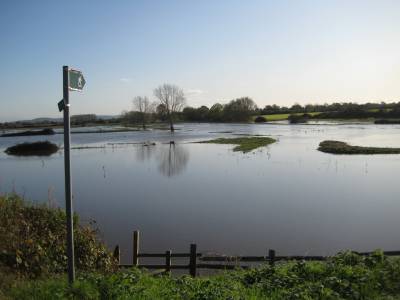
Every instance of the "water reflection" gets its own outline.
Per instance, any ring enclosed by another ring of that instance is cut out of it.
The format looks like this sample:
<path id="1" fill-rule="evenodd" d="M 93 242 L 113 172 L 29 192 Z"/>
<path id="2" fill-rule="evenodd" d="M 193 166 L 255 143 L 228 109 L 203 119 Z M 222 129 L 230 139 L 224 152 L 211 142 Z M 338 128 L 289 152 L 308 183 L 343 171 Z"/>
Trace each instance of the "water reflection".
<path id="1" fill-rule="evenodd" d="M 158 170 L 159 168 L 160 173 L 166 176 L 170 177 L 175 176 L 181 173 L 185 168 L 189 159 L 189 152 L 184 147 L 180 146 L 176 146 L 175 143 L 171 143 L 167 149 L 163 147 L 162 151 L 160 152 L 158 157 L 159 163 Z"/>
<path id="2" fill-rule="evenodd" d="M 154 159 L 158 166 L 158 169 L 161 174 L 168 177 L 179 175 L 185 168 L 189 159 L 189 151 L 181 145 L 176 145 L 173 141 L 168 145 L 157 145 L 153 143 L 145 143 L 137 148 L 135 153 L 137 160 L 142 162 L 146 161 L 150 161 Z"/>
<path id="3" fill-rule="evenodd" d="M 142 162 L 151 159 L 155 151 L 155 146 L 152 144 L 144 144 L 140 146 L 139 146 L 136 152 L 136 156 L 138 160 Z"/>

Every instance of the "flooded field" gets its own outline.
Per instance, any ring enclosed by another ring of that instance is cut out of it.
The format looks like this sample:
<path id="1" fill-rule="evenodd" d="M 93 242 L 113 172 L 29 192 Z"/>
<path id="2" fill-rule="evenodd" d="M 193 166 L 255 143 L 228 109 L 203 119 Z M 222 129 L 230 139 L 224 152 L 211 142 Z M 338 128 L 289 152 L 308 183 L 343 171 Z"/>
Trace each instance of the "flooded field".
<path id="1" fill-rule="evenodd" d="M 281 254 L 332 254 L 344 249 L 363 250 L 367 251 L 375 249 L 400 250 L 398 179 L 400 167 L 400 155 L 373 155 L 341 156 L 323 153 L 316 150 L 321 141 L 331 139 L 364 146 L 400 147 L 400 125 L 376 125 L 350 124 L 346 125 L 222 124 L 179 124 L 174 135 L 165 130 L 72 134 L 72 174 L 74 206 L 83 221 L 96 220 L 102 237 L 110 247 L 120 244 L 123 262 L 130 262 L 132 231 L 138 229 L 142 232 L 141 250 L 160 252 L 167 250 L 186 251 L 191 242 L 197 242 L 199 252 L 257 255 L 266 254 L 267 248 L 272 248 Z M 0 193 L 16 192 L 28 199 L 64 207 L 63 150 L 49 157 L 12 157 L 3 152 L 8 147 L 24 141 L 50 140 L 62 147 L 62 133 L 51 136 L 13 137 L 0 137 Z M 244 134 L 269 136 L 279 140 L 273 144 L 246 154 L 232 151 L 233 145 L 198 144 L 193 142 L 222 137 L 236 137 Z M 88 131 L 86 127 L 74 130 Z M 150 142 L 144 147 L 142 142 Z"/>

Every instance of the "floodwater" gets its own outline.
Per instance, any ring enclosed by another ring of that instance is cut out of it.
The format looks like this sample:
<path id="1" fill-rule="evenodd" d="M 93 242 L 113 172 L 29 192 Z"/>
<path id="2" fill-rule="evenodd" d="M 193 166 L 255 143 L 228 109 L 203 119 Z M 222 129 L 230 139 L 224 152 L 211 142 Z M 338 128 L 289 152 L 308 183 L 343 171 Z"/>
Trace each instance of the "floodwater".
<path id="1" fill-rule="evenodd" d="M 163 252 L 170 249 L 174 252 L 189 250 L 189 243 L 196 242 L 200 252 L 251 255 L 265 255 L 268 248 L 276 249 L 278 255 L 329 255 L 345 249 L 368 251 L 376 249 L 400 250 L 400 213 L 399 184 L 400 155 L 359 155 L 355 156 L 326 154 L 315 150 L 321 141 L 329 139 L 345 141 L 355 145 L 400 147 L 400 125 L 349 124 L 345 125 L 219 124 L 180 124 L 174 134 L 162 130 L 112 133 L 84 133 L 72 135 L 72 146 L 77 147 L 102 147 L 71 150 L 74 206 L 83 221 L 96 220 L 101 236 L 110 248 L 120 244 L 123 262 L 130 263 L 133 229 L 141 230 L 141 250 L 148 252 Z M 63 151 L 46 158 L 34 157 L 25 158 L 9 156 L 4 153 L 5 148 L 20 142 L 50 139 L 62 146 L 62 134 L 53 136 L 17 137 L 0 138 L 0 193 L 16 192 L 31 200 L 64 207 Z M 233 145 L 198 144 L 193 142 L 212 138 L 235 136 L 239 134 L 258 134 L 277 138 L 279 142 L 246 154 L 232 151 Z M 156 145 L 142 146 L 145 141 L 155 141 Z M 168 144 L 173 140 L 175 145 Z"/>

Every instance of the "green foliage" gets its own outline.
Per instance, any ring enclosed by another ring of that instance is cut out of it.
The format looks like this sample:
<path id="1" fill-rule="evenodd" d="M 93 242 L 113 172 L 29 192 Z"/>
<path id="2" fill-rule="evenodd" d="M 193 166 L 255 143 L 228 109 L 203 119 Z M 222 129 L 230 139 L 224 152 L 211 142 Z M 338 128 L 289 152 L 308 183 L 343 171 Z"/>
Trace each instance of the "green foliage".
<path id="1" fill-rule="evenodd" d="M 224 106 L 223 113 L 223 117 L 224 121 L 233 122 L 245 122 L 249 121 L 251 115 L 253 114 L 257 107 L 253 100 L 247 97 L 242 97 L 244 98 L 240 98 L 230 101 L 229 103 Z"/>
<path id="2" fill-rule="evenodd" d="M 263 147 L 273 143 L 277 141 L 276 140 L 268 137 L 256 137 L 251 137 L 229 138 L 220 138 L 212 140 L 199 142 L 200 143 L 226 144 L 234 144 L 238 145 L 232 150 L 235 151 L 240 151 L 244 153 L 249 152 L 260 147 Z"/>
<path id="3" fill-rule="evenodd" d="M 64 211 L 60 209 L 50 208 L 43 205 L 36 205 L 26 202 L 16 195 L 0 196 L 0 267 L 11 269 L 22 276 L 37 277 L 44 274 L 65 272 L 67 263 L 66 250 L 66 216 Z M 78 270 L 104 271 L 111 270 L 115 264 L 114 260 L 103 244 L 99 242 L 96 236 L 97 231 L 90 226 L 81 226 L 75 214 L 74 218 L 75 228 L 75 247 L 76 263 Z"/>
<path id="4" fill-rule="evenodd" d="M 294 124 L 303 123 L 307 123 L 308 119 L 312 116 L 308 114 L 292 114 L 288 116 L 289 123 Z"/>
<path id="5" fill-rule="evenodd" d="M 206 106 L 202 106 L 198 108 L 188 107 L 184 108 L 182 112 L 182 116 L 185 121 L 196 122 L 245 122 L 249 121 L 251 116 L 255 113 L 257 107 L 253 100 L 247 97 L 243 97 L 241 98 L 235 99 L 224 105 L 217 103 L 213 105 L 210 109 Z"/>
<path id="6" fill-rule="evenodd" d="M 12 299 L 166 299 L 195 299 L 199 300 L 218 299 L 286 299 L 300 300 L 313 299 L 387 299 L 400 299 L 400 258 L 389 259 L 380 252 L 364 257 L 352 252 L 343 252 L 325 262 L 304 262 L 304 261 L 280 263 L 275 266 L 266 265 L 255 269 L 233 271 L 206 277 L 192 278 L 188 276 L 175 277 L 167 276 L 155 277 L 144 271 L 132 269 L 104 275 L 86 273 L 80 275 L 77 281 L 72 287 L 68 287 L 65 276 L 57 279 L 22 282 L 8 293 Z"/>
<path id="7" fill-rule="evenodd" d="M 257 116 L 254 120 L 255 123 L 262 123 L 267 122 L 267 119 L 265 117 L 261 116 Z"/>
<path id="8" fill-rule="evenodd" d="M 400 148 L 394 148 L 374 147 L 352 146 L 344 142 L 338 141 L 328 140 L 320 143 L 318 149 L 319 151 L 327 153 L 338 154 L 400 154 Z"/>

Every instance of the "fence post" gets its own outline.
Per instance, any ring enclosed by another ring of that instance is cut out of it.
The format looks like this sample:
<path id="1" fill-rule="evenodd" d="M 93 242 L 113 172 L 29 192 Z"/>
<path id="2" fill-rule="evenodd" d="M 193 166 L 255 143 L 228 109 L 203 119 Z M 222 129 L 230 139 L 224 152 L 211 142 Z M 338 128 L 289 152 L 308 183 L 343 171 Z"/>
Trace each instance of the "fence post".
<path id="1" fill-rule="evenodd" d="M 138 260 L 139 252 L 139 231 L 137 230 L 136 229 L 133 233 L 133 266 L 138 266 L 139 264 L 139 258 Z"/>
<path id="2" fill-rule="evenodd" d="M 274 265 L 275 261 L 275 250 L 269 249 L 268 253 L 269 257 L 269 263 L 272 267 Z"/>
<path id="3" fill-rule="evenodd" d="M 114 258 L 117 260 L 118 266 L 120 263 L 120 249 L 119 245 L 116 245 L 116 246 L 113 253 Z"/>
<path id="4" fill-rule="evenodd" d="M 196 244 L 191 244 L 190 247 L 190 254 L 189 271 L 191 276 L 194 277 L 196 276 L 196 272 L 197 254 L 197 248 Z"/>
<path id="5" fill-rule="evenodd" d="M 170 272 L 171 270 L 171 252 L 172 254 L 171 250 L 167 250 L 166 253 L 166 272 Z"/>

